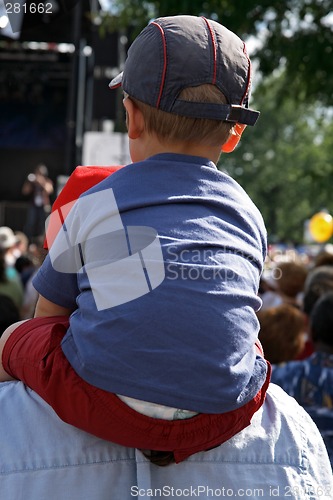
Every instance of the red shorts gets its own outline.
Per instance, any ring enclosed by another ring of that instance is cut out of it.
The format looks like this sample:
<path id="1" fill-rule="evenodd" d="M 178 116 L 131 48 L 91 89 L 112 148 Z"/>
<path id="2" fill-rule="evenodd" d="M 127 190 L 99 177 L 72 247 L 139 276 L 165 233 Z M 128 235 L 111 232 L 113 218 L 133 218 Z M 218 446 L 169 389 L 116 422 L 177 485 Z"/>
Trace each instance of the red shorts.
<path id="1" fill-rule="evenodd" d="M 106 440 L 130 447 L 153 450 L 172 451 L 176 462 L 180 462 L 192 454 L 218 446 L 249 425 L 253 415 L 263 404 L 270 377 L 270 365 L 265 383 L 254 399 L 239 409 L 221 414 L 199 414 L 189 419 L 172 421 L 153 418 L 139 413 L 128 406 L 115 395 L 87 383 L 76 374 L 63 353 L 61 343 L 69 325 L 67 317 L 57 316 L 31 319 L 19 325 L 6 342 L 2 355 L 4 368 L 9 375 L 24 382 L 50 404 L 61 419 L 74 426 Z"/>

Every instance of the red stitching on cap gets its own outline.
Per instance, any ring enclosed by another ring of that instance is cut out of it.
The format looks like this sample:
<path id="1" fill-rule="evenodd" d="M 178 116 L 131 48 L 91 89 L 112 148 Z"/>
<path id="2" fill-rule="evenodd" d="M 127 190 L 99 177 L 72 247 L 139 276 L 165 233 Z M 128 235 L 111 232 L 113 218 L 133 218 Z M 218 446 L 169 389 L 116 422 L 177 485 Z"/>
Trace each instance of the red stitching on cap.
<path id="1" fill-rule="evenodd" d="M 160 87 L 160 89 L 156 105 L 156 108 L 159 108 L 165 82 L 166 71 L 167 67 L 167 55 L 166 44 L 165 35 L 163 29 L 158 23 L 154 22 L 150 23 L 158 27 L 160 31 L 162 38 L 163 47 L 164 63 L 161 82 Z"/>
<path id="2" fill-rule="evenodd" d="M 217 66 L 217 48 L 215 39 L 213 31 L 208 21 L 205 17 L 203 17 L 204 21 L 205 21 L 209 31 L 211 37 L 213 48 L 213 54 L 214 64 L 213 75 L 212 84 L 215 84 L 216 82 Z"/>
<path id="3" fill-rule="evenodd" d="M 243 51 L 248 61 L 248 78 L 246 87 L 245 92 L 241 100 L 240 105 L 242 105 L 244 100 L 248 94 L 249 89 L 251 81 L 251 62 L 249 56 L 248 57 L 246 46 L 244 42 L 243 43 Z"/>

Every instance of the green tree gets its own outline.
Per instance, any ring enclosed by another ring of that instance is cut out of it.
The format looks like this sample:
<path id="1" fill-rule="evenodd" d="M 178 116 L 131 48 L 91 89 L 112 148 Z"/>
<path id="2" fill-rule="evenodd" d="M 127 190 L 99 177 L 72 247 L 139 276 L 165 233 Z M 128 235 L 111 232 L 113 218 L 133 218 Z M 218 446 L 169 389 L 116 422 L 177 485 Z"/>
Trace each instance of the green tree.
<path id="1" fill-rule="evenodd" d="M 180 0 L 153 0 L 149 1 L 133 0 L 109 0 L 109 14 L 104 16 L 100 30 L 125 28 L 129 28 L 133 37 L 152 19 L 158 16 L 182 14 L 203 15 L 217 20 L 246 40 L 252 35 L 260 42 L 253 56 L 259 59 L 260 70 L 265 77 L 278 68 L 284 67 L 288 76 L 282 91 L 282 97 L 290 95 L 296 100 L 318 100 L 327 105 L 333 105 L 333 0 L 287 0 L 280 2 L 249 0 Z"/>
<path id="2" fill-rule="evenodd" d="M 279 103 L 278 98 L 285 85 L 286 73 L 276 77 L 272 77 L 263 81 L 256 89 L 250 106 L 261 111 L 261 115 L 255 127 L 246 129 L 241 141 L 235 152 L 230 155 L 222 154 L 219 167 L 226 170 L 244 187 L 263 214 L 268 232 L 268 236 L 271 241 L 280 240 L 300 243 L 303 239 L 304 222 L 320 209 L 325 208 L 333 215 L 333 202 L 331 191 L 333 180 L 332 156 L 333 152 L 333 124 L 330 115 L 320 107 L 300 104 L 296 107 L 293 99 L 289 96 Z"/>

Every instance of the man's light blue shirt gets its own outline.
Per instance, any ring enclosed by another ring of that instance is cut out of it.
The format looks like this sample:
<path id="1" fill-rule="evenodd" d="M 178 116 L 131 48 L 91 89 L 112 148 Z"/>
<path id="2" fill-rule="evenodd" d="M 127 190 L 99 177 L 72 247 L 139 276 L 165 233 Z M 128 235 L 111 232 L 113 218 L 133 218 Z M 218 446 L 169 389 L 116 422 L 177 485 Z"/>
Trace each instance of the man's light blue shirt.
<path id="1" fill-rule="evenodd" d="M 162 498 L 197 498 L 204 499 L 230 497 L 242 497 L 256 499 L 283 498 L 306 499 L 333 499 L 333 482 L 331 468 L 323 442 L 317 429 L 305 411 L 279 387 L 271 384 L 264 405 L 255 415 L 250 426 L 219 447 L 207 452 L 198 453 L 182 463 L 165 467 L 154 466 L 137 450 L 123 447 L 103 441 L 60 421 L 50 406 L 21 382 L 5 382 L 0 385 L 0 426 L 1 430 L 0 465 L 0 498 L 8 500 L 119 500 Z"/>

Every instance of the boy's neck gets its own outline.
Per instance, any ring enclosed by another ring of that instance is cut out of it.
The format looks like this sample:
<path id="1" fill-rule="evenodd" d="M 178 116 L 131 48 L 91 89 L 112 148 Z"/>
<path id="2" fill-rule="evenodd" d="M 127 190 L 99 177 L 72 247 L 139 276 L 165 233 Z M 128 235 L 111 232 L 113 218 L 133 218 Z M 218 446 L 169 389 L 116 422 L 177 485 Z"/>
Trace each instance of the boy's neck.
<path id="1" fill-rule="evenodd" d="M 206 146 L 201 144 L 197 144 L 182 142 L 174 143 L 162 142 L 155 138 L 150 141 L 146 141 L 144 152 L 146 158 L 150 157 L 157 154 L 166 153 L 173 153 L 206 158 L 217 164 L 221 151 L 220 147 L 216 147 Z"/>

